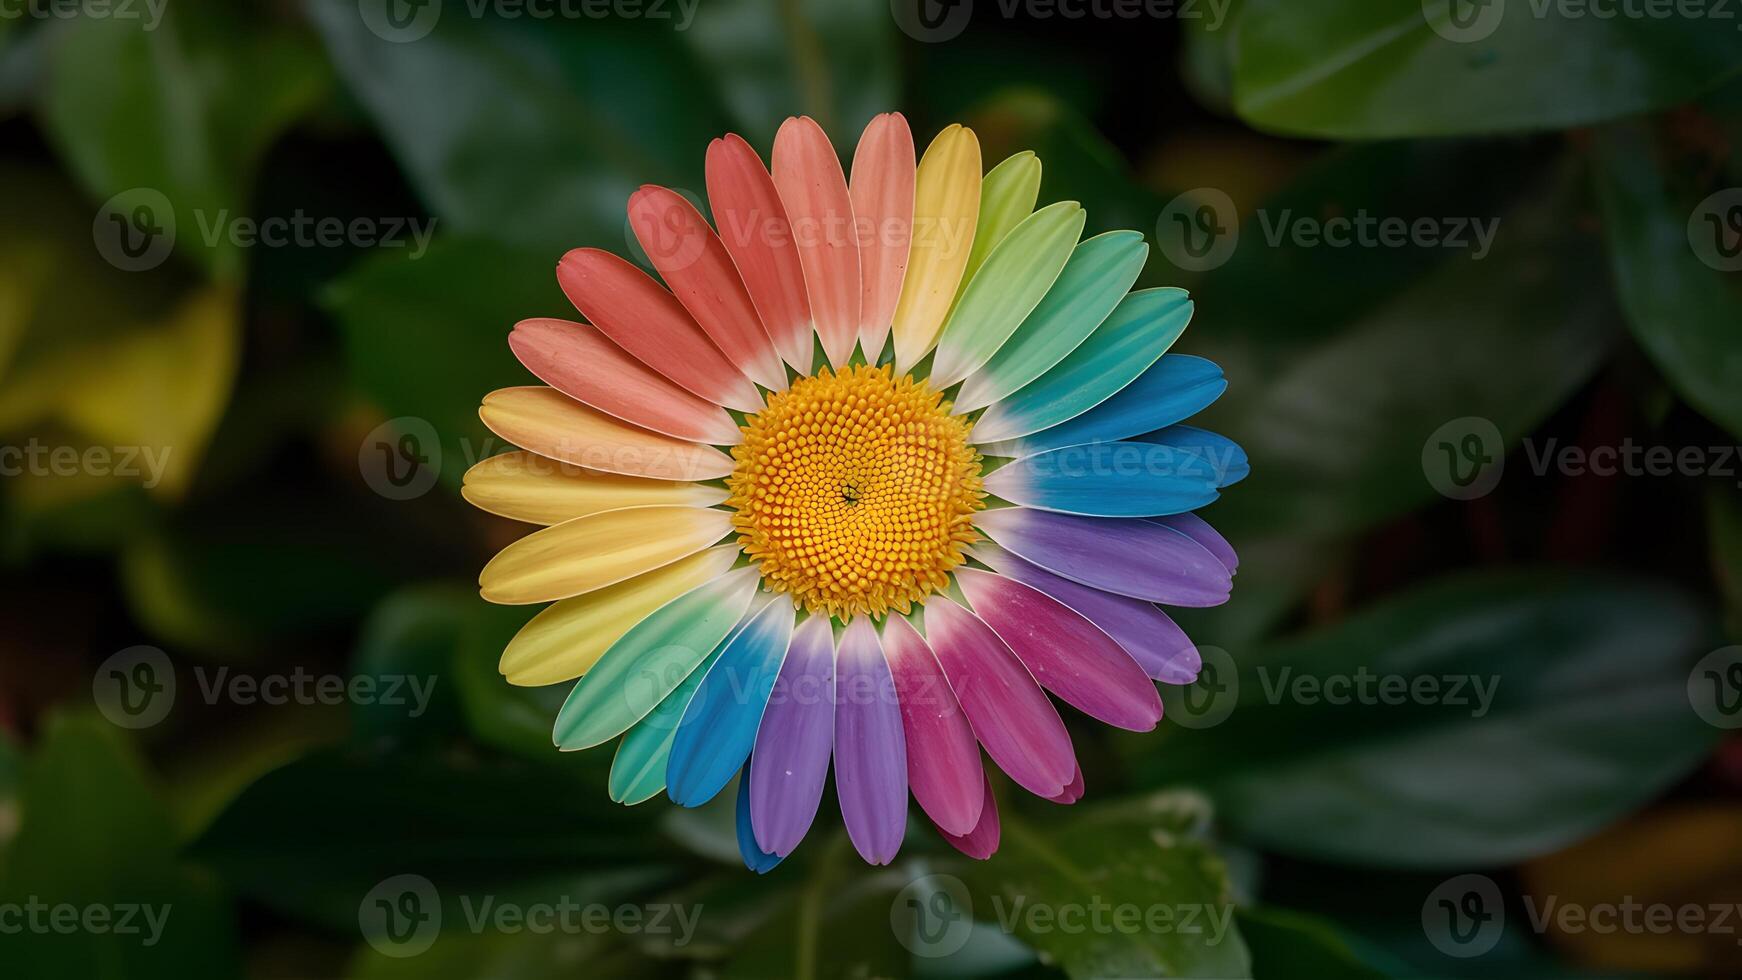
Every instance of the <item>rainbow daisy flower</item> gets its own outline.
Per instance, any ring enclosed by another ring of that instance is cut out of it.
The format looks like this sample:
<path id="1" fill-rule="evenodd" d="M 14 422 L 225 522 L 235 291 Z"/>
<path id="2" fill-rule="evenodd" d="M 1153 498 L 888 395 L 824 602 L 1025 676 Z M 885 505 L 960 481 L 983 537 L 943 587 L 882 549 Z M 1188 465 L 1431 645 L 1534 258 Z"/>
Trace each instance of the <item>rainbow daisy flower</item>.
<path id="1" fill-rule="evenodd" d="M 509 345 L 541 385 L 496 390 L 482 401 L 482 421 L 521 450 L 482 461 L 466 475 L 465 497 L 481 509 L 545 527 L 504 548 L 480 573 L 483 597 L 505 604 L 550 603 L 508 645 L 500 666 L 511 684 L 576 682 L 553 727 L 557 747 L 574 751 L 618 740 L 608 791 L 626 805 L 664 793 L 683 806 L 700 806 L 738 779 L 737 834 L 747 865 L 765 872 L 796 848 L 814 820 L 831 771 L 847 835 L 867 862 L 888 864 L 907 832 L 909 794 L 952 846 L 979 859 L 996 850 L 1000 825 L 982 752 L 1018 786 L 1063 805 L 1085 792 L 1069 734 L 1050 695 L 1105 724 L 1150 731 L 1163 714 L 1156 683 L 1190 684 L 1201 666 L 1198 651 L 1158 605 L 1201 607 L 1226 602 L 1238 559 L 1225 540 L 1193 513 L 1246 473 L 1245 455 L 1226 438 L 1182 424 L 1226 388 L 1220 368 L 1205 359 L 1168 353 L 1194 310 L 1183 289 L 1131 290 L 1148 256 L 1142 234 L 1122 230 L 1079 240 L 1087 216 L 1075 201 L 1036 207 L 1042 164 L 1026 152 L 984 172 L 975 133 L 957 124 L 942 131 L 918 161 L 905 118 L 885 113 L 866 127 L 847 173 L 815 121 L 792 117 L 778 130 L 769 167 L 746 141 L 729 134 L 706 151 L 709 221 L 679 192 L 645 185 L 628 202 L 630 226 L 664 284 L 614 254 L 583 247 L 562 257 L 556 276 L 586 322 L 534 318 L 515 325 Z"/>

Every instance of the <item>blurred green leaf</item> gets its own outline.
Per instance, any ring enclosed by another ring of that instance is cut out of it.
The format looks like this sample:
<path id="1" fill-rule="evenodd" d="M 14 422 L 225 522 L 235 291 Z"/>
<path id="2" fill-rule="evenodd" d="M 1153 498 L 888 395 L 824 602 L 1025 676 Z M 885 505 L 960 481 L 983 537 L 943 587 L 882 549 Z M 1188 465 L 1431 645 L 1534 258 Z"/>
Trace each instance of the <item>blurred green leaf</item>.
<path id="1" fill-rule="evenodd" d="M 238 893 L 274 909 L 355 936 L 359 905 L 374 886 L 395 875 L 420 874 L 439 890 L 445 929 L 464 930 L 468 900 L 474 913 L 485 895 L 504 901 L 543 901 L 566 895 L 582 903 L 637 893 L 672 877 L 673 856 L 646 829 L 641 816 L 608 801 L 599 781 L 578 780 L 558 765 L 533 765 L 498 759 L 439 758 L 421 754 L 383 754 L 346 750 L 314 754 L 265 776 L 242 794 L 197 843 L 194 854 L 210 866 Z"/>
<path id="2" fill-rule="evenodd" d="M 432 31 L 405 44 L 376 35 L 350 0 L 311 0 L 307 6 L 341 75 L 368 111 L 430 208 L 451 231 L 536 248 L 547 270 L 568 247 L 591 245 L 622 252 L 626 241 L 626 199 L 643 182 L 699 191 L 707 142 L 727 129 L 717 85 L 676 41 L 669 19 L 590 18 L 581 23 L 452 15 L 438 18 Z"/>
<path id="3" fill-rule="evenodd" d="M 639 980 L 680 975 L 677 963 L 661 963 L 616 945 L 599 935 L 554 933 L 542 934 L 522 931 L 514 933 L 493 932 L 442 936 L 430 949 L 415 956 L 392 956 L 366 948 L 359 953 L 348 974 L 350 980 L 542 980 L 582 973 L 591 980 Z"/>
<path id="4" fill-rule="evenodd" d="M 1633 580 L 1544 571 L 1471 575 L 1450 579 L 1384 602 L 1346 622 L 1250 655 L 1234 654 L 1238 682 L 1215 670 L 1171 702 L 1232 712 L 1212 728 L 1182 732 L 1135 760 L 1149 785 L 1194 784 L 1210 788 L 1221 819 L 1260 846 L 1296 855 L 1387 867 L 1458 868 L 1503 864 L 1565 846 L 1651 799 L 1704 759 L 1719 734 L 1688 709 L 1688 667 L 1715 641 L 1711 618 L 1677 590 Z"/>
<path id="5" fill-rule="evenodd" d="M 453 668 L 454 681 L 469 728 L 481 742 L 537 760 L 550 760 L 557 752 L 551 731 L 558 712 L 573 686 L 573 682 L 537 687 L 512 686 L 498 670 L 501 655 L 512 636 L 539 610 L 535 607 L 490 605 L 473 595 L 465 600 L 473 607 L 463 626 Z M 606 765 L 612 753 L 604 748 L 579 756 L 599 768 L 596 782 L 590 784 L 595 791 L 604 792 Z"/>
<path id="6" fill-rule="evenodd" d="M 1288 976 L 1292 980 L 1313 980 L 1318 977 L 1336 980 L 1381 980 L 1387 973 L 1365 963 L 1332 922 L 1308 914 L 1267 907 L 1240 908 L 1237 918 L 1242 936 L 1251 952 L 1255 976 Z"/>
<path id="7" fill-rule="evenodd" d="M 1690 187 L 1680 178 L 1671 178 L 1643 126 L 1610 126 L 1600 134 L 1598 145 L 1598 181 L 1617 292 L 1633 333 L 1684 399 L 1730 431 L 1742 436 L 1742 346 L 1737 343 L 1737 325 L 1742 322 L 1742 290 L 1737 287 L 1734 269 L 1742 269 L 1742 258 L 1726 262 L 1723 251 L 1742 249 L 1742 190 L 1718 191 L 1716 187 Z"/>
<path id="8" fill-rule="evenodd" d="M 1225 866 L 1206 838 L 1210 812 L 1204 800 L 1189 794 L 1167 793 L 1109 804 L 1080 805 L 1071 817 L 1037 828 L 1004 812 L 1001 849 L 991 860 L 962 868 L 978 919 L 996 922 L 1073 977 L 1144 976 L 1233 978 L 1251 976 L 1251 961 L 1234 918 L 1234 903 Z M 1140 915 L 1135 925 L 1128 920 L 1131 909 Z"/>
<path id="9" fill-rule="evenodd" d="M 1239 114 L 1253 125 L 1276 132 L 1339 139 L 1371 139 L 1568 128 L 1664 108 L 1696 96 L 1742 66 L 1742 47 L 1729 21 L 1687 16 L 1599 16 L 1599 7 L 1580 7 L 1584 14 L 1570 17 L 1562 5 L 1526 0 L 1512 2 L 1332 0 L 1311 4 L 1274 0 L 1250 0 L 1241 6 L 1234 34 L 1234 101 Z"/>
<path id="10" fill-rule="evenodd" d="M 355 385 L 389 416 L 421 419 L 433 426 L 441 442 L 441 478 L 456 488 L 468 466 L 508 448 L 479 422 L 478 408 L 484 395 L 500 387 L 535 381 L 515 360 L 507 344 L 508 332 L 518 320 L 539 315 L 575 316 L 557 287 L 554 273 L 555 257 L 468 239 L 446 239 L 418 259 L 395 255 L 367 262 L 332 288 L 327 301 L 342 330 L 347 362 Z"/>
<path id="11" fill-rule="evenodd" d="M 117 739 L 114 728 L 93 717 L 54 716 L 24 766 L 20 797 L 23 818 L 0 888 L 0 901 L 15 908 L 38 905 L 38 922 L 0 942 L 0 973 L 13 977 L 110 977 L 122 980 L 234 975 L 238 968 L 231 915 L 209 885 L 179 865 L 174 825 L 148 784 L 139 761 Z M 64 929 L 67 916 L 60 908 L 74 909 L 78 924 Z M 123 919 L 136 932 L 122 933 Z"/>
<path id="12" fill-rule="evenodd" d="M 329 74 L 311 38 L 274 22 L 268 8 L 195 0 L 178 0 L 174 4 L 135 7 L 146 18 L 80 17 L 66 22 L 51 51 L 39 110 L 45 130 L 94 198 L 101 200 L 135 188 L 152 188 L 167 198 L 176 218 L 177 242 L 218 276 L 232 279 L 241 273 L 242 259 L 237 247 L 224 235 L 207 232 L 246 214 L 255 166 L 270 141 L 326 94 Z"/>
<path id="13" fill-rule="evenodd" d="M 405 588 L 386 597 L 365 620 L 352 665 L 352 676 L 418 678 L 433 685 L 434 695 L 423 716 L 413 718 L 405 706 L 385 704 L 378 701 L 352 706 L 354 737 L 363 742 L 381 739 L 427 740 L 451 731 L 458 723 L 458 696 L 453 689 L 454 660 L 469 615 L 482 603 L 471 590 L 446 583 Z"/>
<path id="14" fill-rule="evenodd" d="M 1519 208 L 1481 220 L 1495 222 L 1492 251 L 1481 258 L 1458 254 L 1390 299 L 1356 315 L 1330 331 L 1310 327 L 1334 323 L 1328 313 L 1306 314 L 1308 344 L 1284 335 L 1273 343 L 1219 333 L 1212 297 L 1198 303 L 1208 321 L 1187 333 L 1189 348 L 1218 360 L 1232 381 L 1229 392 L 1200 423 L 1237 439 L 1251 456 L 1252 476 L 1205 514 L 1234 535 L 1307 531 L 1320 536 L 1356 530 L 1417 507 L 1435 494 L 1422 465 L 1424 443 L 1442 425 L 1467 416 L 1489 420 L 1510 443 L 1531 431 L 1589 378 L 1604 358 L 1617 327 L 1606 293 L 1588 287 L 1603 274 L 1594 239 L 1576 228 L 1574 182 L 1561 178 Z M 1247 282 L 1286 302 L 1292 279 Z"/>
<path id="15" fill-rule="evenodd" d="M 791 115 L 811 115 L 830 134 L 844 160 L 850 161 L 861 128 L 877 113 L 900 110 L 895 26 L 886 0 L 800 0 L 771 4 L 764 0 L 712 0 L 697 7 L 694 22 L 678 34 L 697 54 L 725 102 L 744 129 L 742 135 L 766 154 L 781 122 Z"/>
<path id="16" fill-rule="evenodd" d="M 899 875 L 882 869 L 864 870 L 846 843 L 845 834 L 836 833 L 827 842 L 815 841 L 809 846 L 825 848 L 777 911 L 757 930 L 746 937 L 721 973 L 729 980 L 752 980 L 775 976 L 835 978 L 907 976 L 912 956 L 898 941 L 890 925 L 890 907 L 905 882 Z M 770 873 L 779 875 L 784 866 Z"/>
<path id="17" fill-rule="evenodd" d="M 17 832 L 20 818 L 19 797 L 22 759 L 18 750 L 7 735 L 0 733 L 0 886 L 3 886 L 7 852 Z"/>

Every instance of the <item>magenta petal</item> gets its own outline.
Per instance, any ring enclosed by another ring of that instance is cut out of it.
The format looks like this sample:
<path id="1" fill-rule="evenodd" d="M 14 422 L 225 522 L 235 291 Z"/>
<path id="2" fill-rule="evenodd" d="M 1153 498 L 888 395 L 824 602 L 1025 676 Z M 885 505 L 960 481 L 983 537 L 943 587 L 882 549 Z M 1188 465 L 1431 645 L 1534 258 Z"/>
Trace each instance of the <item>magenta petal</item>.
<path id="1" fill-rule="evenodd" d="M 968 834 L 979 823 L 983 798 L 980 753 L 971 727 L 926 641 L 900 616 L 890 616 L 882 636 L 885 654 L 892 673 L 902 713 L 907 754 L 908 779 L 913 795 L 928 817 L 946 834 Z"/>
<path id="2" fill-rule="evenodd" d="M 996 763 L 1018 784 L 1044 798 L 1057 795 L 1069 782 L 1077 765 L 1069 736 L 1054 706 L 1013 652 L 985 622 L 955 602 L 940 596 L 925 607 L 927 638 L 980 743 Z"/>
<path id="3" fill-rule="evenodd" d="M 836 789 L 849 838 L 862 857 L 875 866 L 889 863 L 899 850 L 905 832 L 908 788 L 905 745 L 901 712 L 892 676 L 874 627 L 867 616 L 855 616 L 842 635 L 836 660 L 835 763 Z"/>
<path id="4" fill-rule="evenodd" d="M 834 652 L 832 632 L 827 617 L 813 617 L 798 627 L 760 723 L 749 769 L 749 799 L 756 842 L 761 850 L 785 857 L 802 841 L 815 817 L 826 781 L 834 736 Z"/>
<path id="5" fill-rule="evenodd" d="M 1125 649 L 1150 678 L 1171 684 L 1189 684 L 1195 681 L 1202 666 L 1201 656 L 1190 639 L 1162 610 L 1147 602 L 1101 591 L 1058 576 L 984 541 L 974 546 L 974 556 L 1003 575 L 1044 592 L 1091 620 Z"/>
<path id="6" fill-rule="evenodd" d="M 1066 805 L 1073 804 L 1081 799 L 1085 791 L 1085 786 L 1081 771 L 1079 767 L 1072 781 L 1059 795 L 1049 798 L 1051 802 Z"/>
<path id="7" fill-rule="evenodd" d="M 1216 557 L 1190 537 L 1170 527 L 1140 519 L 1082 517 L 1021 508 L 1006 508 L 981 512 L 974 523 L 1002 547 L 1058 575 L 1092 587 L 1142 600 L 1189 607 L 1215 606 L 1227 601 L 1231 587 L 1230 573 Z"/>
<path id="8" fill-rule="evenodd" d="M 940 826 L 939 830 L 945 840 L 962 853 L 977 860 L 987 860 L 999 847 L 1001 827 L 995 800 L 993 796 L 989 775 L 983 777 L 981 816 L 977 823 L 966 835 L 953 835 Z"/>
<path id="9" fill-rule="evenodd" d="M 1162 717 L 1162 703 L 1154 683 L 1128 652 L 1087 618 L 1035 588 L 991 572 L 965 568 L 956 570 L 956 578 L 977 614 L 999 635 L 1045 689 L 1092 717 L 1111 725 L 1134 731 L 1151 731 Z"/>
<path id="10" fill-rule="evenodd" d="M 1237 571 L 1239 563 L 1238 555 L 1228 541 L 1206 521 L 1194 513 L 1183 513 L 1160 518 L 1150 518 L 1154 522 L 1172 528 L 1190 537 L 1213 555 L 1232 573 Z"/>

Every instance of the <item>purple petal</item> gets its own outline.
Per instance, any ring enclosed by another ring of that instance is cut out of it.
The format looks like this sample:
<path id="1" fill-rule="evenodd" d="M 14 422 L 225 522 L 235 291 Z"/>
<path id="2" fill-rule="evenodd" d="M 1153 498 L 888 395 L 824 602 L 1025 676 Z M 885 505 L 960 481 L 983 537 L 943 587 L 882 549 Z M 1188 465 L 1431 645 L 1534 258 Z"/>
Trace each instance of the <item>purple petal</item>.
<path id="1" fill-rule="evenodd" d="M 933 653 L 925 641 L 902 616 L 890 616 L 883 634 L 884 651 L 891 669 L 902 712 L 907 753 L 908 779 L 913 795 L 928 817 L 945 833 L 968 834 L 979 822 L 983 798 L 981 758 L 973 731 Z"/>
<path id="2" fill-rule="evenodd" d="M 1206 521 L 1194 513 L 1184 513 L 1151 520 L 1185 534 L 1209 551 L 1226 567 L 1231 574 L 1237 571 L 1239 563 L 1238 555 L 1228 541 Z"/>
<path id="3" fill-rule="evenodd" d="M 1151 731 L 1162 717 L 1162 704 L 1156 686 L 1128 652 L 1087 618 L 1033 587 L 990 572 L 973 569 L 957 569 L 956 578 L 977 614 L 999 635 L 1043 687 L 1090 716 L 1114 726 L 1134 731 Z"/>
<path id="4" fill-rule="evenodd" d="M 947 598 L 939 597 L 924 608 L 928 640 L 977 737 L 993 760 L 1018 784 L 1044 798 L 1057 795 L 1070 780 L 1076 764 L 1069 736 L 1054 706 L 1025 667 L 991 628 L 969 611 Z"/>
<path id="5" fill-rule="evenodd" d="M 828 617 L 812 617 L 797 628 L 760 724 L 749 769 L 749 799 L 756 839 L 761 849 L 783 857 L 789 855 L 804 837 L 815 817 L 826 781 L 834 736 L 834 645 Z"/>
<path id="6" fill-rule="evenodd" d="M 938 828 L 945 840 L 962 853 L 977 860 L 987 860 L 999 847 L 1001 826 L 995 800 L 993 796 L 989 775 L 983 775 L 981 817 L 970 831 L 963 835 L 953 835 L 942 827 Z"/>
<path id="7" fill-rule="evenodd" d="M 747 768 L 739 776 L 739 787 L 736 797 L 735 822 L 736 837 L 741 857 L 748 868 L 765 875 L 782 861 L 783 856 L 764 851 L 757 842 L 749 793 L 749 773 Z"/>
<path id="8" fill-rule="evenodd" d="M 1202 665 L 1201 657 L 1189 637 L 1161 610 L 1150 603 L 1094 589 L 1053 574 L 990 543 L 981 541 L 973 547 L 973 556 L 1005 576 L 1046 593 L 1089 619 L 1115 640 L 1131 655 L 1150 678 L 1171 684 L 1194 684 Z"/>
<path id="9" fill-rule="evenodd" d="M 1021 508 L 1007 508 L 982 512 L 974 523 L 1000 545 L 1035 564 L 1078 583 L 1138 599 L 1188 607 L 1215 606 L 1227 601 L 1232 582 L 1227 568 L 1193 538 L 1171 528 L 1142 519 L 1082 517 Z"/>
<path id="10" fill-rule="evenodd" d="M 906 748 L 902 726 L 902 717 L 891 672 L 869 617 L 856 615 L 842 635 L 838 652 L 835 724 L 835 769 L 836 789 L 849 838 L 862 857 L 875 866 L 889 863 L 899 850 L 905 833 L 907 798 Z"/>

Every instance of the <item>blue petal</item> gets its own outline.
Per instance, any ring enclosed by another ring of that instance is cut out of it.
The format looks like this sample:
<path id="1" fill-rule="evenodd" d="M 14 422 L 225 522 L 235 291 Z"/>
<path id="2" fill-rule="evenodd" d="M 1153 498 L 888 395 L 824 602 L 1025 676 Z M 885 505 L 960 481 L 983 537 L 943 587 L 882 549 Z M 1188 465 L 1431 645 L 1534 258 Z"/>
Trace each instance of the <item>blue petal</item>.
<path id="1" fill-rule="evenodd" d="M 722 790 L 749 757 L 759 724 L 789 645 L 796 615 L 791 602 L 773 600 L 731 641 L 705 677 L 684 714 L 673 743 L 666 773 L 669 798 L 681 805 L 692 807 L 708 802 Z"/>
<path id="2" fill-rule="evenodd" d="M 1165 428 L 1192 416 L 1214 402 L 1228 386 L 1221 369 L 1214 362 L 1193 355 L 1167 354 L 1130 384 L 1088 411 L 1052 427 L 1021 438 L 981 448 L 989 456 L 1024 456 L 1070 445 L 1126 439 Z"/>
<path id="3" fill-rule="evenodd" d="M 1206 461 L 1215 473 L 1218 487 L 1225 487 L 1238 482 L 1250 473 L 1250 467 L 1246 454 L 1242 448 L 1230 439 L 1217 433 L 1185 425 L 1173 425 L 1164 429 L 1136 437 L 1138 441 L 1167 446 L 1197 455 Z"/>
<path id="4" fill-rule="evenodd" d="M 1217 473 L 1211 461 L 1198 451 L 1149 442 L 1123 441 L 1067 446 L 1013 462 L 984 477 L 984 488 L 996 497 L 1027 507 L 1061 513 L 1103 517 L 1155 517 L 1187 512 L 1211 503 L 1218 497 Z"/>

